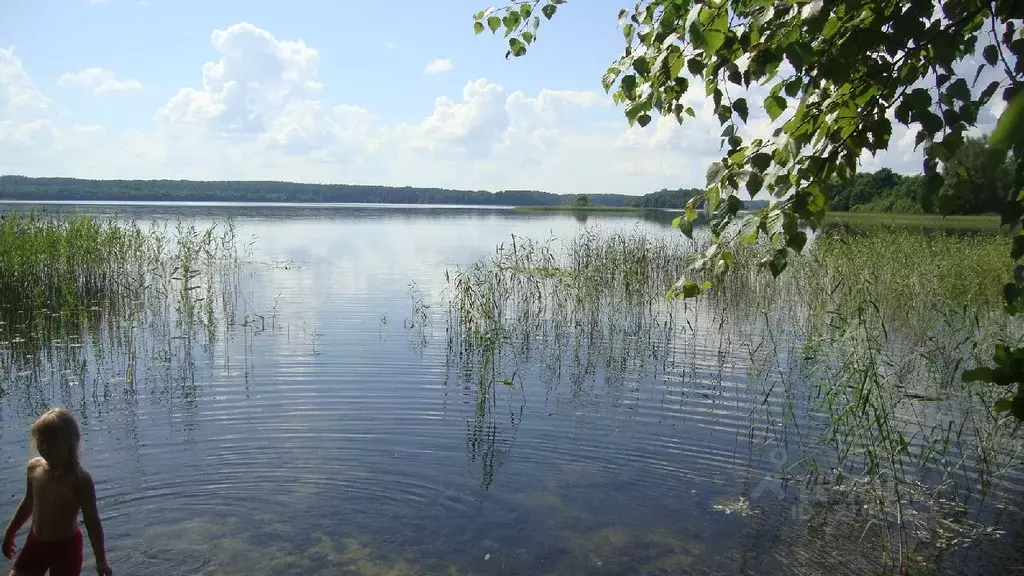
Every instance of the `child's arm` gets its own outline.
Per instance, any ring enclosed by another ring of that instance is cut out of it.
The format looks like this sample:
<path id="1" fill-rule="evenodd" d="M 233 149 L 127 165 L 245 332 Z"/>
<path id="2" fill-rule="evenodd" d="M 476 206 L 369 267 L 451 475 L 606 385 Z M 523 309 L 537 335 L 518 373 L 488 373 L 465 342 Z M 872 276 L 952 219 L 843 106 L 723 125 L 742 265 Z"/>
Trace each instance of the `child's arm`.
<path id="1" fill-rule="evenodd" d="M 78 494 L 77 495 L 83 515 L 83 519 L 87 530 L 96 561 L 97 568 L 101 576 L 109 576 L 112 572 L 105 555 L 104 534 L 97 507 L 94 484 L 90 474 L 86 471 L 82 470 L 76 486 Z"/>
<path id="2" fill-rule="evenodd" d="M 14 542 L 15 536 L 24 524 L 31 516 L 33 509 L 33 496 L 31 480 L 29 476 L 32 465 L 30 462 L 26 475 L 26 491 L 14 515 L 8 524 L 3 541 L 2 549 L 3 555 L 9 559 L 14 557 Z"/>

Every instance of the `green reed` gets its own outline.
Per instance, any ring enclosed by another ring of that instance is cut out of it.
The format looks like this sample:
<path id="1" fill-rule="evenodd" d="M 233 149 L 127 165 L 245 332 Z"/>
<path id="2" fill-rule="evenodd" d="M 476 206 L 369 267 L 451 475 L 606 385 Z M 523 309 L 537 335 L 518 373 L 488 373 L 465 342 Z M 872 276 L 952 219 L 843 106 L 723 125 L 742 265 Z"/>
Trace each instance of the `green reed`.
<path id="1" fill-rule="evenodd" d="M 476 387 L 479 417 L 487 418 L 502 390 L 522 389 L 526 372 L 535 368 L 551 393 L 566 379 L 572 399 L 586 398 L 599 373 L 613 390 L 627 379 L 670 372 L 695 375 L 697 340 L 719 349 L 719 364 L 737 351 L 727 343 L 735 337 L 749 356 L 751 385 L 763 387 L 749 413 L 751 448 L 774 443 L 797 452 L 786 473 L 830 497 L 869 507 L 865 528 L 883 526 L 893 546 L 884 549 L 887 561 L 904 568 L 914 559 L 993 532 L 985 511 L 965 507 L 990 491 L 1006 471 L 1019 465 L 1020 437 L 1014 423 L 991 412 L 998 389 L 960 382 L 959 373 L 987 355 L 993 342 L 1019 339 L 1024 332 L 1000 311 L 1000 289 L 1011 270 L 1007 238 L 992 235 L 959 236 L 881 229 L 865 234 L 831 233 L 816 237 L 778 280 L 756 264 L 771 249 L 763 243 L 734 246 L 735 265 L 727 281 L 701 300 L 667 303 L 664 290 L 684 272 L 680 263 L 704 243 L 632 232 L 603 235 L 588 232 L 560 244 L 512 238 L 489 258 L 449 275 L 449 362 L 462 383 Z"/>
<path id="2" fill-rule="evenodd" d="M 233 324 L 235 292 L 241 265 L 234 225 L 230 221 L 199 229 L 194 223 L 178 222 L 173 229 L 154 223 L 146 228 L 133 221 L 103 220 L 90 216 L 52 216 L 11 212 L 0 216 L 0 372 L 40 376 L 40 370 L 57 362 L 68 373 L 67 365 L 75 365 L 81 381 L 86 371 L 86 347 L 96 361 L 123 352 L 123 373 L 126 386 L 134 386 L 138 357 L 159 355 L 184 357 L 181 367 L 191 365 L 192 341 L 201 340 L 207 348 L 216 339 L 218 318 Z"/>

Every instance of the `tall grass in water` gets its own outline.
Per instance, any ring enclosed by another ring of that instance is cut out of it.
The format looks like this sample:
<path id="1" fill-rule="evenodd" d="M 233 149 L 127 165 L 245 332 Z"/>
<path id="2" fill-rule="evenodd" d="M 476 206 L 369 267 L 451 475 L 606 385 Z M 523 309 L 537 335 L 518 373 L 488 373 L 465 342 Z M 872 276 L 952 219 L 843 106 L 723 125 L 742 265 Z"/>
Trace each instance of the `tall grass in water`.
<path id="1" fill-rule="evenodd" d="M 671 354 L 666 342 L 674 329 L 672 309 L 664 301 L 665 288 L 680 270 L 681 257 L 691 250 L 685 242 L 664 243 L 638 232 L 603 236 L 588 231 L 559 247 L 553 239 L 542 241 L 513 237 L 509 244 L 499 247 L 494 255 L 463 270 L 446 273 L 448 280 L 447 342 L 449 377 L 474 394 L 477 415 L 467 438 L 472 454 L 483 465 L 484 486 L 488 485 L 510 442 L 496 432 L 500 424 L 495 409 L 500 398 L 507 402 L 512 437 L 522 412 L 525 381 L 539 373 L 540 380 L 554 393 L 562 379 L 570 382 L 570 401 L 581 401 L 591 395 L 591 384 L 599 372 L 607 385 L 621 387 L 631 374 L 650 371 L 655 357 L 668 364 Z"/>
<path id="2" fill-rule="evenodd" d="M 1013 421 L 993 415 L 991 407 L 1001 391 L 994 386 L 961 383 L 960 372 L 987 358 L 995 341 L 1019 341 L 1022 325 L 1001 312 L 1001 287 L 1010 275 L 1009 239 L 1001 236 L 923 234 L 887 229 L 867 234 L 836 234 L 817 238 L 813 248 L 779 285 L 764 287 L 758 297 L 782 303 L 796 313 L 803 377 L 815 385 L 815 396 L 825 424 L 821 440 L 830 469 L 817 466 L 820 454 L 807 457 L 813 479 L 832 486 L 834 493 L 873 501 L 877 520 L 891 530 L 891 560 L 900 570 L 923 561 L 921 554 L 939 555 L 944 547 L 989 532 L 980 503 L 1008 469 L 1018 466 L 1021 442 Z M 786 302 L 787 294 L 800 295 Z"/>
<path id="3" fill-rule="evenodd" d="M 233 223 L 217 224 L 201 230 L 193 224 L 179 222 L 173 230 L 154 224 L 146 228 L 135 223 L 81 216 L 57 217 L 13 212 L 0 216 L 0 370 L 12 374 L 37 375 L 41 366 L 59 364 L 64 371 L 86 372 L 82 349 L 88 344 L 99 358 L 123 351 L 123 373 L 127 386 L 134 385 L 136 360 L 142 354 L 171 356 L 177 351 L 186 357 L 183 366 L 190 365 L 191 343 L 200 335 L 208 345 L 216 336 L 217 317 L 233 323 L 234 303 L 232 284 L 237 282 L 241 262 Z"/>
<path id="4" fill-rule="evenodd" d="M 990 507 L 979 504 L 1009 469 L 1019 465 L 1020 436 L 1012 422 L 992 415 L 993 387 L 961 384 L 958 374 L 988 353 L 994 341 L 1020 338 L 1022 330 L 1000 312 L 1000 287 L 1010 271 L 1008 239 L 997 236 L 922 235 L 894 230 L 877 230 L 865 235 L 820 235 L 777 281 L 756 266 L 767 246 L 737 246 L 734 269 L 726 283 L 701 301 L 665 302 L 665 289 L 679 277 L 684 256 L 704 246 L 680 238 L 654 237 L 638 231 L 603 236 L 588 232 L 561 245 L 514 238 L 491 257 L 449 276 L 449 358 L 463 384 L 475 388 L 481 414 L 486 414 L 504 387 L 523 387 L 528 373 L 537 374 L 549 389 L 566 379 L 573 398 L 584 397 L 599 375 L 610 389 L 629 378 L 691 370 L 709 359 L 676 358 L 689 345 L 707 348 L 736 334 L 751 360 L 750 386 L 756 388 L 749 410 L 751 449 L 774 442 L 793 455 L 788 472 L 813 490 L 856 511 L 865 532 L 874 529 L 890 535 L 886 561 L 905 569 L 914 561 L 928 563 L 953 545 L 991 531 Z M 719 357 L 736 349 L 719 344 Z"/>

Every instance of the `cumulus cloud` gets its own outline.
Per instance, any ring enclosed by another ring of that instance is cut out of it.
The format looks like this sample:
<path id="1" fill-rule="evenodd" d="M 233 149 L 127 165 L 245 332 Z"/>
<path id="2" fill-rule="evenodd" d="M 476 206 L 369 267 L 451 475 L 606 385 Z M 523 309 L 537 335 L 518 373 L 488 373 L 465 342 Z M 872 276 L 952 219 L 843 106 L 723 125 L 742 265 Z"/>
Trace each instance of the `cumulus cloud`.
<path id="1" fill-rule="evenodd" d="M 319 53 L 300 40 L 292 41 L 278 40 L 270 33 L 246 22 L 212 32 L 211 44 L 222 55 L 218 61 L 205 63 L 202 70 L 202 88 L 182 88 L 156 113 L 157 120 L 164 125 L 193 125 L 220 135 L 257 135 L 267 130 L 286 111 L 293 101 L 310 99 L 322 86 L 316 81 Z"/>
<path id="2" fill-rule="evenodd" d="M 35 118 L 45 113 L 50 106 L 50 100 L 39 91 L 23 68 L 21 60 L 16 56 L 14 46 L 4 49 L 0 48 L 0 97 L 0 114 L 8 120 L 18 117 Z"/>
<path id="3" fill-rule="evenodd" d="M 680 125 L 674 119 L 655 117 L 647 128 L 628 127 L 621 110 L 601 91 L 544 89 L 525 93 L 484 78 L 468 81 L 458 95 L 435 98 L 432 108 L 421 117 L 398 123 L 386 120 L 387 110 L 371 109 L 329 99 L 319 83 L 317 50 L 297 38 L 278 38 L 266 30 L 244 22 L 213 31 L 209 39 L 218 56 L 206 63 L 195 63 L 202 82 L 181 88 L 154 112 L 152 126 L 136 125 L 124 133 L 108 134 L 101 127 L 76 125 L 33 84 L 12 49 L 0 50 L 0 172 L 18 169 L 21 173 L 138 178 L 260 179 L 451 187 L 477 189 L 530 188 L 566 193 L 645 193 L 663 187 L 703 186 L 706 167 L 721 156 L 721 128 L 699 82 L 684 97 L 696 114 Z M 903 171 L 920 171 L 920 151 L 913 151 L 913 134 L 896 126 L 889 152 L 863 159 L 863 170 L 886 166 Z M 764 100 L 764 89 L 756 88 L 745 94 L 752 107 L 749 122 L 741 129 L 746 137 L 767 137 L 784 117 L 774 123 L 754 104 Z M 77 83 L 94 89 L 106 82 L 126 82 L 96 73 L 80 78 L 61 83 Z"/>
<path id="4" fill-rule="evenodd" d="M 114 72 L 97 67 L 92 67 L 76 73 L 67 73 L 62 75 L 58 82 L 60 86 L 80 86 L 90 89 L 93 94 L 99 95 L 109 93 L 137 92 L 143 90 L 143 85 L 137 80 L 118 80 Z"/>
<path id="5" fill-rule="evenodd" d="M 428 62 L 424 71 L 425 74 L 436 74 L 451 71 L 453 68 L 453 64 L 451 60 L 447 58 L 443 58 L 441 59 L 435 59 Z"/>

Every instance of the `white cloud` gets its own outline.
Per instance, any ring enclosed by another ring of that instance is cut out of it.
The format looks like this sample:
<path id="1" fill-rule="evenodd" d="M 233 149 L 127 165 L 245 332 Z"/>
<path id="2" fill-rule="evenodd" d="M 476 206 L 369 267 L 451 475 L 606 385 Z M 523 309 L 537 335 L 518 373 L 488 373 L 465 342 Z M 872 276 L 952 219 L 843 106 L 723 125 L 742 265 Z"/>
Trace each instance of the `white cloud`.
<path id="1" fill-rule="evenodd" d="M 138 80 L 118 80 L 113 72 L 99 67 L 92 67 L 76 73 L 67 73 L 62 75 L 58 82 L 60 86 L 79 86 L 91 89 L 92 93 L 98 95 L 109 93 L 120 93 L 141 91 L 144 87 Z"/>
<path id="2" fill-rule="evenodd" d="M 23 68 L 21 60 L 16 56 L 14 46 L 6 49 L 0 48 L 0 101 L 0 117 L 17 117 L 36 118 L 46 113 L 50 105 L 50 100 L 43 95 L 35 86 Z"/>
<path id="3" fill-rule="evenodd" d="M 318 82 L 319 52 L 299 39 L 281 39 L 251 24 L 240 23 L 212 33 L 210 39 L 217 58 L 201 66 L 201 84 L 181 88 L 155 111 L 153 124 L 110 135 L 102 127 L 77 125 L 34 85 L 12 49 L 0 49 L 0 172 L 134 178 L 262 179 L 487 189 L 526 188 L 566 193 L 644 193 L 660 188 L 702 186 L 707 165 L 721 156 L 720 127 L 701 85 L 694 84 L 684 98 L 696 113 L 681 125 L 672 119 L 655 117 L 647 128 L 628 127 L 622 113 L 602 91 L 544 89 L 526 94 L 484 78 L 467 81 L 458 97 L 437 97 L 428 113 L 404 122 L 387 122 L 388 110 L 371 109 L 329 99 Z M 889 152 L 863 159 L 863 170 L 887 166 L 903 172 L 920 171 L 920 151 L 913 151 L 913 134 L 896 126 Z M 746 94 L 752 112 L 743 135 L 766 138 L 781 120 L 772 124 L 759 107 L 765 90 L 753 89 Z M 82 73 L 61 82 L 82 84 L 95 90 L 105 82 L 126 82 L 105 71 Z"/>
<path id="4" fill-rule="evenodd" d="M 447 58 L 443 58 L 441 59 L 435 59 L 428 62 L 424 71 L 425 74 L 436 74 L 451 71 L 453 68 L 453 64 L 451 60 Z"/>
<path id="5" fill-rule="evenodd" d="M 257 135 L 267 130 L 286 110 L 292 101 L 308 99 L 322 87 L 316 79 L 319 54 L 301 41 L 279 41 L 271 34 L 248 23 L 240 23 L 212 33 L 211 43 L 221 55 L 220 61 L 206 63 L 202 69 L 203 88 L 183 88 L 156 113 L 157 120 L 163 125 L 194 125 L 219 135 Z"/>

